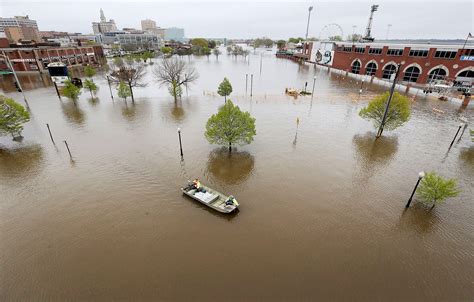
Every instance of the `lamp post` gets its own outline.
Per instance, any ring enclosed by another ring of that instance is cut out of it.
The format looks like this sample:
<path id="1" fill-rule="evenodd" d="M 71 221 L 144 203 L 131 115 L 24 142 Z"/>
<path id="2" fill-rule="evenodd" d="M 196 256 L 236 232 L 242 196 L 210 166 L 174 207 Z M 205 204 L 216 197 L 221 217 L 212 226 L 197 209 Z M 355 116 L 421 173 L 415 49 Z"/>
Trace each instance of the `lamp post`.
<path id="1" fill-rule="evenodd" d="M 181 157 L 183 157 L 182 141 L 181 138 L 181 128 L 179 128 L 177 129 L 179 138 L 180 150 Z"/>
<path id="2" fill-rule="evenodd" d="M 454 143 L 455 140 L 461 128 L 464 124 L 462 123 L 460 123 L 458 127 L 458 129 L 449 147 L 449 149 L 451 148 Z"/>
<path id="3" fill-rule="evenodd" d="M 307 41 L 308 37 L 309 26 L 310 20 L 311 11 L 313 10 L 313 6 L 310 6 L 308 9 L 308 17 L 307 26 L 306 30 L 305 41 Z"/>
<path id="4" fill-rule="evenodd" d="M 14 69 L 13 65 L 12 65 L 10 60 L 7 55 L 3 54 L 1 55 L 5 60 L 6 64 L 8 68 L 10 68 L 14 76 L 15 80 L 16 84 L 17 82 L 19 93 L 20 91 L 22 95 L 27 108 L 30 109 L 30 108 L 25 95 L 21 86 L 21 84 Z"/>
<path id="5" fill-rule="evenodd" d="M 312 95 L 311 99 L 313 99 L 315 87 L 315 82 L 317 78 L 318 77 L 314 76 L 313 81 L 312 91 Z"/>
<path id="6" fill-rule="evenodd" d="M 405 207 L 405 208 L 409 208 L 410 205 L 413 197 L 418 186 L 421 180 L 425 175 L 425 174 L 423 171 L 419 173 L 419 176 L 417 182 L 411 195 Z"/>
<path id="7" fill-rule="evenodd" d="M 111 87 L 109 76 L 106 76 L 110 92 L 112 100 L 114 100 L 114 99 Z"/>

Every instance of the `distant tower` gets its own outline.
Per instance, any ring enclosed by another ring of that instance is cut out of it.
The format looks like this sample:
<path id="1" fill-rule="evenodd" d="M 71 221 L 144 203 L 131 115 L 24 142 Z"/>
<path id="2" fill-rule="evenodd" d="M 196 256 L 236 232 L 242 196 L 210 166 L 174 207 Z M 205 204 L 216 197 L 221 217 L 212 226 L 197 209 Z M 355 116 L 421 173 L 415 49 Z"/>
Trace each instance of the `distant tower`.
<path id="1" fill-rule="evenodd" d="M 378 10 L 379 5 L 372 5 L 371 7 L 371 11 L 368 23 L 366 30 L 365 36 L 363 37 L 363 41 L 368 42 L 373 42 L 375 38 L 371 37 L 371 31 L 372 23 L 374 12 Z"/>
<path id="2" fill-rule="evenodd" d="M 103 11 L 101 7 L 100 12 L 100 18 L 101 22 L 106 22 L 106 19 Z"/>

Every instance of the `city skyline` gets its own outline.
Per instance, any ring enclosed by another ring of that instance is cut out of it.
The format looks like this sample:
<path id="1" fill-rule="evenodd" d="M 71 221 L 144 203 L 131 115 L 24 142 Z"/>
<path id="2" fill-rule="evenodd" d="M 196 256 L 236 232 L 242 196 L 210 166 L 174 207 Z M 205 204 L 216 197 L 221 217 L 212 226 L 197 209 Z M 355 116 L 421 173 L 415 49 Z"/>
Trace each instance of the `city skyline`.
<path id="1" fill-rule="evenodd" d="M 105 1 L 99 2 L 81 1 L 74 3 L 68 3 L 64 1 L 16 1 L 6 0 L 2 5 L 1 17 L 11 17 L 17 15 L 28 15 L 38 22 L 39 30 L 52 30 L 72 32 L 92 33 L 91 24 L 100 20 L 99 9 L 103 9 L 107 19 L 114 19 L 119 29 L 128 27 L 141 28 L 140 21 L 146 19 L 155 20 L 158 27 L 180 27 L 185 29 L 187 37 L 203 37 L 252 38 L 264 36 L 276 39 L 298 36 L 304 36 L 309 6 L 314 6 L 308 36 L 318 38 L 329 33 L 321 30 L 325 25 L 335 23 L 343 29 L 343 37 L 352 34 L 355 25 L 355 33 L 363 34 L 367 23 L 371 4 L 378 3 L 380 6 L 374 17 L 372 35 L 379 40 L 385 39 L 388 33 L 390 39 L 464 39 L 468 32 L 473 32 L 472 2 L 466 1 L 451 2 L 448 7 L 445 2 L 427 2 L 423 1 L 407 2 L 384 1 L 332 2 L 309 1 L 301 2 L 264 2 L 252 3 L 247 1 L 199 2 L 200 14 L 193 8 L 198 2 L 157 2 L 139 1 L 140 5 L 122 1 Z M 75 22 L 70 24 L 70 13 L 74 10 Z M 334 27 L 331 31 L 338 35 L 338 30 Z M 423 29 L 419 31 L 421 24 Z"/>

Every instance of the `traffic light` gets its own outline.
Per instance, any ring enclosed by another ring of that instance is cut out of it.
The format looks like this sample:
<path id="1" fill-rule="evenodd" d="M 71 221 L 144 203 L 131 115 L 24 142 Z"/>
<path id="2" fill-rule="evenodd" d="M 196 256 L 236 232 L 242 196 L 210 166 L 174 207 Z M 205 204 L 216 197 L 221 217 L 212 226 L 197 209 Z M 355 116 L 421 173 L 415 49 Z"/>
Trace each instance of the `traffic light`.
<path id="1" fill-rule="evenodd" d="M 22 91 L 18 83 L 19 82 L 14 81 L 14 84 L 18 92 L 22 92 Z"/>

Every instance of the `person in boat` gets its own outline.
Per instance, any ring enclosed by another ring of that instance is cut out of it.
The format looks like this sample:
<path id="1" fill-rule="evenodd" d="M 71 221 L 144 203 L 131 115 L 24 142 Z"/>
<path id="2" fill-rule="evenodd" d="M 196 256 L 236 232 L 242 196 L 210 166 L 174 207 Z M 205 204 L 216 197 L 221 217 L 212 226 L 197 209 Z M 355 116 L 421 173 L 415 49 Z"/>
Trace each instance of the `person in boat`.
<path id="1" fill-rule="evenodd" d="M 196 192 L 205 192 L 205 191 L 202 187 L 200 182 L 199 179 L 196 178 L 193 182 L 193 186 L 195 190 L 196 188 Z"/>
<path id="2" fill-rule="evenodd" d="M 225 204 L 228 205 L 232 205 L 237 206 L 239 205 L 237 201 L 234 196 L 231 195 L 226 201 Z"/>

